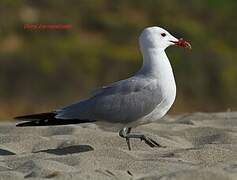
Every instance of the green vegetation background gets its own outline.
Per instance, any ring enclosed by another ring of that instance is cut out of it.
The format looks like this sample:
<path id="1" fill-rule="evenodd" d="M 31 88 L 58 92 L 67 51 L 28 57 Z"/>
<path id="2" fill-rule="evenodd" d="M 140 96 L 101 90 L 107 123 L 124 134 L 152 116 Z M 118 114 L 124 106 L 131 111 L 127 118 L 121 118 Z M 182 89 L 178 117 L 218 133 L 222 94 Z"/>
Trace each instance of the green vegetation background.
<path id="1" fill-rule="evenodd" d="M 191 42 L 193 50 L 189 51 L 172 47 L 168 48 L 167 52 L 173 66 L 177 83 L 177 98 L 171 112 L 176 113 L 196 111 L 224 111 L 237 109 L 237 22 L 237 0 L 232 0 L 69 0 L 0 0 L 0 118 L 7 118 L 24 113 L 31 113 L 52 110 L 87 96 L 91 90 L 97 87 L 130 76 L 141 67 L 142 60 L 138 45 L 138 37 L 143 28 L 155 25 L 164 27 L 177 37 L 183 37 Z M 71 24 L 74 28 L 67 30 L 30 30 L 22 28 L 28 23 L 40 23 L 51 24 L 64 23 Z"/>

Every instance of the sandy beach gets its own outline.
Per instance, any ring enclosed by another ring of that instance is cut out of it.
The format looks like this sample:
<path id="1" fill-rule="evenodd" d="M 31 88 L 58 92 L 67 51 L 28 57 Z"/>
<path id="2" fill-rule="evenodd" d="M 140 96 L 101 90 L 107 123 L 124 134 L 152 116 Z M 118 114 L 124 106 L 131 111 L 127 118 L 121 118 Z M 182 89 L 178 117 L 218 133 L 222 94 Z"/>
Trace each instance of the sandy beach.
<path id="1" fill-rule="evenodd" d="M 92 124 L 75 125 L 44 127 L 15 127 L 15 123 L 1 123 L 0 128 L 0 179 L 13 180 L 28 178 L 26 179 L 76 179 L 74 180 L 89 179 L 110 180 L 117 179 L 128 180 L 132 179 L 137 180 L 151 180 L 155 179 L 164 180 L 197 180 L 201 179 L 206 180 L 222 180 L 237 179 L 237 112 L 229 112 L 227 113 L 200 113 L 186 114 L 178 116 L 166 116 L 163 121 L 146 125 L 133 129 L 134 132 L 141 132 L 151 137 L 159 142 L 164 147 L 160 148 L 151 148 L 144 143 L 138 140 L 131 140 L 132 151 L 128 150 L 125 140 L 119 137 L 117 133 L 100 130 L 96 125 Z"/>

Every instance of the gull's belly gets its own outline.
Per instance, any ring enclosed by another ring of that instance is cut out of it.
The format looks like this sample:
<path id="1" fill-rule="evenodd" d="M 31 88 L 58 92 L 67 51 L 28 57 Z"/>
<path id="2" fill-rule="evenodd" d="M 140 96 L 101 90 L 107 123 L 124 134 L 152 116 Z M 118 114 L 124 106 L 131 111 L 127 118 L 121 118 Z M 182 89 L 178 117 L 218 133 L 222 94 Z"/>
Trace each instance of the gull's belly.
<path id="1" fill-rule="evenodd" d="M 172 84 L 168 89 L 167 87 L 166 93 L 164 93 L 163 99 L 159 105 L 151 112 L 148 116 L 149 121 L 155 121 L 161 118 L 166 114 L 173 104 L 175 100 L 176 94 L 176 85 L 174 80 Z"/>
<path id="2" fill-rule="evenodd" d="M 150 123 L 156 121 L 160 119 L 166 114 L 173 104 L 175 100 L 176 94 L 176 87 L 174 82 L 173 85 L 168 89 L 167 87 L 166 93 L 163 94 L 163 98 L 160 104 L 158 104 L 154 110 L 150 113 L 143 117 L 138 120 L 137 119 L 136 125 L 140 125 Z"/>
<path id="3" fill-rule="evenodd" d="M 155 121 L 163 117 L 168 111 L 171 107 L 174 101 L 174 98 L 171 102 L 171 100 L 164 99 L 150 114 L 147 114 L 149 115 L 145 118 L 150 122 Z"/>

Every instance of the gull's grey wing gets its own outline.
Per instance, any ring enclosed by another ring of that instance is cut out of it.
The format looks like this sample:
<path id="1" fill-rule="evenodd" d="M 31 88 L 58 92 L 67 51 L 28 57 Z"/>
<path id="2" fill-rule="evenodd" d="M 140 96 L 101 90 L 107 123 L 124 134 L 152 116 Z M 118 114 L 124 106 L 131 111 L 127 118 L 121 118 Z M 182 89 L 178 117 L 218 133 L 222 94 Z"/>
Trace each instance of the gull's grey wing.
<path id="1" fill-rule="evenodd" d="M 153 111 L 156 106 L 162 101 L 159 88 L 155 79 L 153 79 L 142 77 L 133 77 L 126 80 L 119 81 L 110 85 L 97 90 L 93 93 L 91 98 L 84 100 L 66 107 L 57 111 L 57 118 L 68 119 L 88 119 L 108 121 L 112 123 L 127 123 L 138 119 L 148 114 Z"/>

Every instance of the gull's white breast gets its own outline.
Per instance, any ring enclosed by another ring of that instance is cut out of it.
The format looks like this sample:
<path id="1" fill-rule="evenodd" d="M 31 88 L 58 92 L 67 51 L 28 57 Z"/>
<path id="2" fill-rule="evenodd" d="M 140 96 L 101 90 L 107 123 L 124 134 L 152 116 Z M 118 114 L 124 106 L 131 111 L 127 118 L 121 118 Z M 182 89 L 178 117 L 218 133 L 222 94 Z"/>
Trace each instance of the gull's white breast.
<path id="1" fill-rule="evenodd" d="M 171 107 L 175 100 L 176 94 L 176 85 L 174 76 L 172 68 L 168 58 L 165 53 L 164 51 L 162 52 L 155 53 L 155 55 L 152 60 L 152 67 L 148 68 L 151 69 L 153 74 L 156 78 L 158 88 L 156 89 L 160 91 L 159 96 L 160 97 L 155 97 L 153 98 L 157 98 L 161 101 L 160 102 L 153 111 L 138 120 L 133 124 L 134 126 L 148 123 L 159 120 L 161 118 L 166 114 Z"/>

